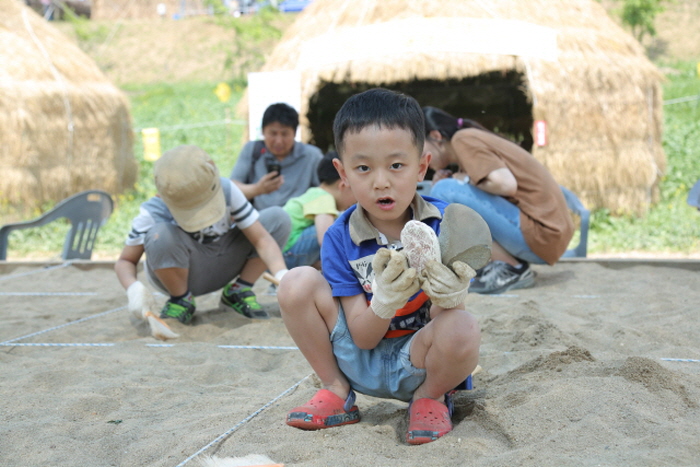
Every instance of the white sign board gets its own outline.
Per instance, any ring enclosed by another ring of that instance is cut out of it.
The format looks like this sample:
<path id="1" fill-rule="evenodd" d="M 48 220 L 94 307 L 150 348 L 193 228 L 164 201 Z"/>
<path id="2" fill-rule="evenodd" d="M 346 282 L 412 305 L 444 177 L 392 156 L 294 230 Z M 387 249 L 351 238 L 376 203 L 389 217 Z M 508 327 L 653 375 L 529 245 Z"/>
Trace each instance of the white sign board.
<path id="1" fill-rule="evenodd" d="M 300 73 L 296 71 L 277 71 L 273 72 L 257 72 L 248 74 L 249 140 L 253 141 L 262 139 L 262 116 L 269 105 L 282 102 L 288 104 L 299 112 L 301 104 L 301 80 Z M 298 127 L 295 139 L 300 140 L 300 131 Z"/>

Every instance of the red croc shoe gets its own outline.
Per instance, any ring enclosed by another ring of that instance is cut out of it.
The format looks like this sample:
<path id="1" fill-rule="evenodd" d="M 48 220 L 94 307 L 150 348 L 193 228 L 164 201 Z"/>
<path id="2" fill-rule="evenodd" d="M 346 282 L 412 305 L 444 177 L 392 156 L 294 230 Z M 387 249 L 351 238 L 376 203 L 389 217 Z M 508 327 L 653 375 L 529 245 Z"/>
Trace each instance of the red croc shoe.
<path id="1" fill-rule="evenodd" d="M 314 430 L 348 424 L 356 423 L 360 421 L 360 415 L 358 407 L 354 405 L 356 396 L 352 389 L 345 401 L 330 391 L 325 389 L 321 389 L 305 405 L 294 408 L 288 413 L 286 422 L 288 425 L 307 430 Z"/>
<path id="2" fill-rule="evenodd" d="M 445 394 L 445 405 L 431 398 L 423 398 L 412 401 L 409 407 L 409 421 L 406 439 L 408 444 L 416 445 L 428 443 L 434 441 L 448 433 L 452 430 L 453 426 L 451 421 L 452 407 L 450 396 Z"/>

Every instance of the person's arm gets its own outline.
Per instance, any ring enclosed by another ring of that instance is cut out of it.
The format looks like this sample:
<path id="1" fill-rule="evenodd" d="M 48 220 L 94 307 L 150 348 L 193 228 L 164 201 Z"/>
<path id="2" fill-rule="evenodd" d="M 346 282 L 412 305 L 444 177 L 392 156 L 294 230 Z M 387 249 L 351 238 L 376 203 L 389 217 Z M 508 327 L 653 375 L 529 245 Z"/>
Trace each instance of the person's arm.
<path id="1" fill-rule="evenodd" d="M 241 230 L 251 243 L 260 257 L 273 275 L 275 275 L 279 272 L 286 269 L 286 265 L 279 247 L 274 239 L 257 219 L 253 224 Z"/>
<path id="2" fill-rule="evenodd" d="M 323 239 L 328 228 L 332 225 L 336 218 L 330 214 L 319 214 L 314 217 L 314 222 L 316 230 L 318 244 L 322 246 Z"/>
<path id="3" fill-rule="evenodd" d="M 251 200 L 259 195 L 270 193 L 279 189 L 284 182 L 284 176 L 273 173 L 269 173 L 265 175 L 255 183 L 247 184 L 236 180 L 232 180 L 240 189 L 248 200 Z"/>
<path id="4" fill-rule="evenodd" d="M 244 146 L 240 153 L 229 178 L 238 186 L 248 200 L 252 200 L 256 196 L 272 192 L 280 188 L 284 181 L 284 177 L 277 173 L 270 173 L 266 174 L 258 180 L 248 180 L 252 176 L 253 168 L 253 152 L 255 149 L 255 142 L 251 141 Z"/>
<path id="5" fill-rule="evenodd" d="M 366 349 L 371 349 L 377 346 L 386 333 L 391 322 L 391 317 L 387 319 L 381 318 L 375 314 L 371 307 L 367 305 L 367 301 L 364 294 L 354 295 L 356 296 L 344 297 L 339 297 L 347 320 L 348 328 L 355 343 L 359 348 Z"/>
<path id="6" fill-rule="evenodd" d="M 496 195 L 506 197 L 510 197 L 514 196 L 517 190 L 517 182 L 512 172 L 506 167 L 502 167 L 492 171 L 484 178 L 477 183 L 476 187 L 486 192 Z"/>
<path id="7" fill-rule="evenodd" d="M 127 245 L 123 249 L 114 267 L 117 277 L 120 283 L 125 290 L 135 282 L 137 282 L 137 266 L 144 252 L 144 248 L 143 245 L 137 245 L 131 246 Z"/>
<path id="8" fill-rule="evenodd" d="M 142 319 L 146 319 L 149 312 L 153 312 L 155 308 L 152 295 L 148 289 L 137 277 L 137 266 L 144 252 L 144 245 L 127 245 L 123 249 L 115 265 L 115 272 L 120 283 L 125 289 L 128 301 L 127 309 L 136 317 Z"/>
<path id="9" fill-rule="evenodd" d="M 502 197 L 511 197 L 515 195 L 518 186 L 515 177 L 502 158 L 498 155 L 488 138 L 500 138 L 482 131 L 470 129 L 463 132 L 457 132 L 452 140 L 452 147 L 456 154 L 459 164 L 470 177 L 469 182 L 483 191 Z M 515 147 L 515 143 L 510 143 Z"/>
<path id="10" fill-rule="evenodd" d="M 380 248 L 375 255 L 372 262 L 372 268 L 374 272 L 372 287 L 373 296 L 368 308 L 364 294 L 341 298 L 349 329 L 355 344 L 359 347 L 365 349 L 371 349 L 376 346 L 385 334 L 397 310 L 403 307 L 413 295 L 419 291 L 420 285 L 416 270 L 408 267 L 408 261 L 404 253 L 384 248 Z"/>

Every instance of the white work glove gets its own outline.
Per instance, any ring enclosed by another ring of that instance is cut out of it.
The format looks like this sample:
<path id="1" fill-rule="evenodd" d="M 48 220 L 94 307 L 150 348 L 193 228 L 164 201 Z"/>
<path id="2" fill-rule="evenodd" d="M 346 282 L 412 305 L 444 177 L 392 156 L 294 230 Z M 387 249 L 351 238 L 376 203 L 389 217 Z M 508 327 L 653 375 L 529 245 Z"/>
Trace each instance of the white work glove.
<path id="1" fill-rule="evenodd" d="M 466 263 L 459 261 L 454 262 L 451 269 L 440 262 L 431 259 L 426 265 L 421 276 L 423 290 L 430 298 L 432 303 L 445 309 L 454 308 L 463 304 L 466 298 L 471 279 L 476 275 L 475 270 Z"/>
<path id="2" fill-rule="evenodd" d="M 155 310 L 155 301 L 150 290 L 139 281 L 136 281 L 127 288 L 126 292 L 128 299 L 128 309 L 133 315 L 139 319 L 147 319 L 147 312 Z"/>
<path id="3" fill-rule="evenodd" d="M 401 252 L 383 248 L 378 250 L 373 259 L 372 264 L 374 275 L 372 286 L 373 296 L 370 305 L 375 314 L 382 319 L 388 319 L 393 317 L 398 309 L 402 308 L 407 302 L 411 296 L 418 292 L 420 284 L 416 270 L 409 267 L 407 257 Z"/>

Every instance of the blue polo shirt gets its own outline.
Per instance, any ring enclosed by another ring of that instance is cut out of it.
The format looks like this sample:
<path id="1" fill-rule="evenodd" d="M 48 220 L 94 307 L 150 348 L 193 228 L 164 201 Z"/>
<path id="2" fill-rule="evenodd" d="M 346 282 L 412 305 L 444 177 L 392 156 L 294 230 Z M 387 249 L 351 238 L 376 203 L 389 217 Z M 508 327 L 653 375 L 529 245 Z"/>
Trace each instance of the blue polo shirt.
<path id="1" fill-rule="evenodd" d="M 372 261 L 375 254 L 382 247 L 399 250 L 403 248 L 400 242 L 389 243 L 384 235 L 375 228 L 366 217 L 363 209 L 357 204 L 344 212 L 328 230 L 324 238 L 321 250 L 322 271 L 331 288 L 334 297 L 354 296 L 364 292 L 368 305 L 372 297 L 372 283 L 374 276 Z M 392 321 L 386 337 L 396 337 L 420 330 L 429 320 L 429 311 L 431 303 L 425 293 L 421 290 L 411 298 L 405 306 L 398 310 Z M 411 206 L 413 213 L 413 219 L 422 221 L 438 234 L 444 210 L 449 203 L 435 198 L 421 196 L 416 194 Z"/>

